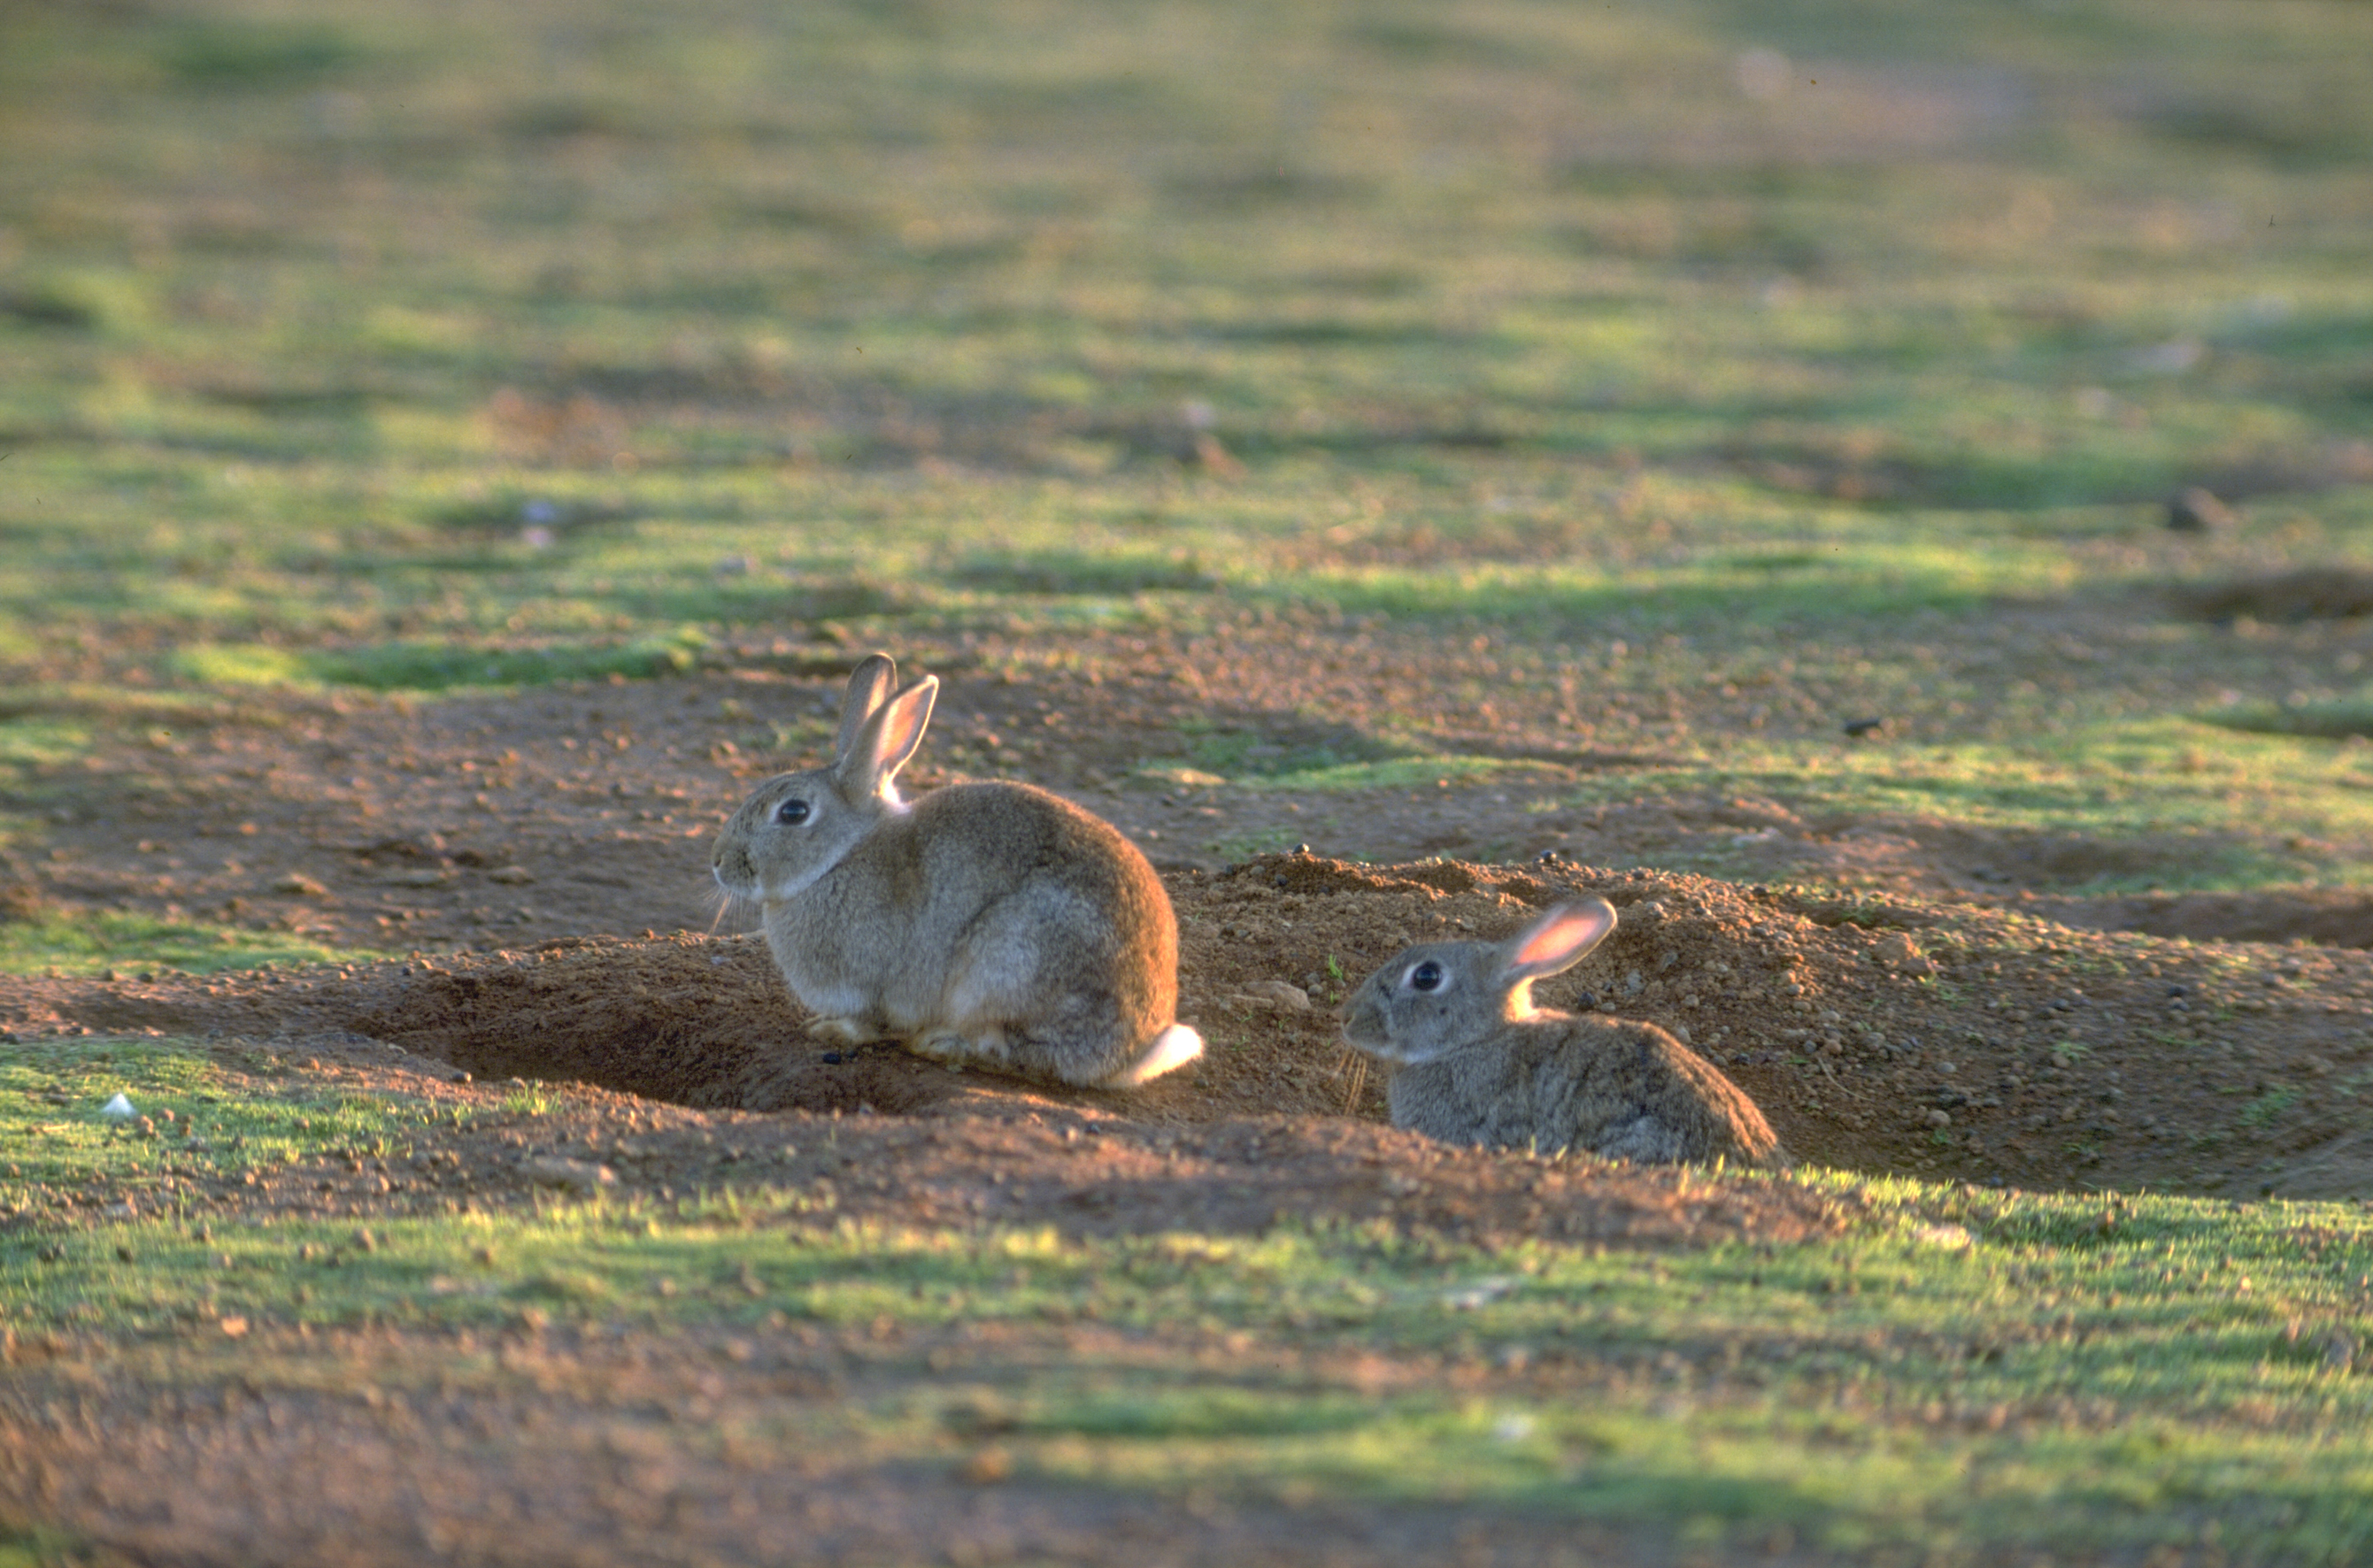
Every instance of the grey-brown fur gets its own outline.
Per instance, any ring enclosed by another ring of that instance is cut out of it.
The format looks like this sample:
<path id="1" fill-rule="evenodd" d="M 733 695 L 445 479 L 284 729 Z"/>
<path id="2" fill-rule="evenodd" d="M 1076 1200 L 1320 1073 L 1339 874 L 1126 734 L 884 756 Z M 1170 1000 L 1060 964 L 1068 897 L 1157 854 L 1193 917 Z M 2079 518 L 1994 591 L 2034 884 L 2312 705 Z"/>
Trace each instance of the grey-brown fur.
<path id="1" fill-rule="evenodd" d="M 937 684 L 929 678 L 896 690 L 893 662 L 875 654 L 852 675 L 833 764 L 763 783 L 720 831 L 712 858 L 716 878 L 729 894 L 761 904 L 765 935 L 790 990 L 819 1016 L 817 1030 L 848 1041 L 894 1038 L 922 1055 L 1076 1085 L 1129 1086 L 1193 1059 L 1202 1042 L 1175 1020 L 1177 932 L 1168 896 L 1144 856 L 1107 822 L 1039 788 L 1011 783 L 959 784 L 904 804 L 893 781 L 920 741 Z M 803 820 L 784 822 L 780 809 L 793 799 L 806 809 Z"/>
<path id="2" fill-rule="evenodd" d="M 1453 1144 L 1554 1151 L 1573 1148 L 1645 1162 L 1701 1161 L 1783 1162 L 1786 1158 L 1762 1113 L 1724 1074 L 1663 1029 L 1645 1022 L 1578 1016 L 1532 1005 L 1531 982 L 1577 963 L 1616 923 L 1613 907 L 1596 898 L 1554 907 L 1504 943 L 1429 943 L 1406 949 L 1366 979 L 1345 1005 L 1344 1034 L 1350 1044 L 1393 1067 L 1386 1098 L 1394 1124 Z"/>

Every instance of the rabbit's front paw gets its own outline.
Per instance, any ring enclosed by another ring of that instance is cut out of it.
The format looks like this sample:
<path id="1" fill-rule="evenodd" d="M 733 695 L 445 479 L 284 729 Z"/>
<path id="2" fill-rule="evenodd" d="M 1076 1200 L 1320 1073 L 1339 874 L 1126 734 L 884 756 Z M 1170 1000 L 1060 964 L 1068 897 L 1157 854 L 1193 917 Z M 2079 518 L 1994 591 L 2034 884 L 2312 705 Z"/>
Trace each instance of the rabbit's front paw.
<path id="1" fill-rule="evenodd" d="M 885 1038 L 885 1031 L 877 1024 L 863 1017 L 841 1016 L 816 1018 L 809 1025 L 809 1032 L 827 1040 L 846 1044 L 861 1044 Z"/>

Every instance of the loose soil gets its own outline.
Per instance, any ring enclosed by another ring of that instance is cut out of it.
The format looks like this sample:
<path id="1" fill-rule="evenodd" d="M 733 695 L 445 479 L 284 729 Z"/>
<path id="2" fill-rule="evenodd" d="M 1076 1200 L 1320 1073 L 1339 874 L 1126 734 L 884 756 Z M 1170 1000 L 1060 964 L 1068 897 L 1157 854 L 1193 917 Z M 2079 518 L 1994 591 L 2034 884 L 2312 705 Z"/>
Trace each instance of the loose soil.
<path id="1" fill-rule="evenodd" d="M 1379 1083 L 1339 1044 L 1334 1009 L 1347 987 L 1410 940 L 1502 935 L 1558 897 L 1597 891 L 1620 910 L 1617 935 L 1540 998 L 1661 1022 L 1733 1074 L 1803 1161 L 1979 1184 L 2326 1196 L 2373 1194 L 2373 1143 L 2352 1107 L 2373 1061 L 2373 916 L 2341 898 L 2075 900 L 2022 895 L 2016 867 L 2088 847 L 1985 838 L 1941 823 L 1811 823 L 1770 802 L 1679 799 L 1590 815 L 1533 808 L 1571 781 L 1654 754 L 1556 747 L 1549 712 L 1479 731 L 1445 676 L 1402 686 L 1421 650 L 1367 642 L 1318 661 L 1286 633 L 1235 657 L 1277 673 L 1268 688 L 1222 692 L 1175 649 L 1116 642 L 1070 669 L 1015 678 L 980 651 L 938 650 L 941 717 L 911 784 L 982 774 L 1035 777 L 1122 823 L 1162 868 L 1182 922 L 1181 1010 L 1210 1041 L 1203 1062 L 1133 1094 L 1058 1090 L 812 1039 L 754 935 L 737 929 L 707 891 L 707 840 L 753 781 L 811 756 L 837 702 L 847 649 L 775 646 L 677 680 L 409 702 L 269 694 L 205 712 L 59 778 L 47 856 L 10 863 L 6 912 L 119 907 L 288 931 L 395 957 L 300 970 L 31 977 L 0 983 L 0 1027 L 13 1036 L 193 1037 L 235 1074 L 319 1078 L 469 1104 L 480 1114 L 398 1161 L 342 1157 L 232 1185 L 193 1168 L 129 1189 L 18 1192 L 0 1227 L 53 1229 L 164 1205 L 190 1214 L 375 1216 L 533 1205 L 572 1183 L 671 1199 L 745 1176 L 807 1193 L 806 1223 L 1233 1233 L 1341 1218 L 1490 1245 L 1532 1235 L 1641 1248 L 1815 1237 L 1854 1218 L 1795 1185 L 1442 1148 L 1385 1125 Z M 981 1355 L 1229 1356 L 1243 1346 L 1125 1338 L 1092 1325 L 962 1329 L 929 1346 L 789 1324 L 761 1336 L 628 1344 L 528 1327 L 502 1347 L 502 1391 L 356 1400 L 279 1393 L 194 1410 L 141 1375 L 156 1346 L 17 1345 L 0 1401 L 0 1499 L 136 1562 L 660 1562 L 809 1561 L 1665 1562 L 1669 1540 L 1432 1508 L 1300 1509 L 1116 1500 L 820 1456 L 800 1475 L 754 1478 L 619 1421 L 642 1391 L 724 1426 L 753 1399 L 816 1399 Z M 1410 723 L 1536 769 L 1519 782 L 1334 795 L 1211 789 L 1189 771 L 1151 774 L 1192 716 L 1222 715 L 1284 749 L 1358 738 L 1298 715 L 1393 706 Z M 478 1350 L 433 1334 L 286 1334 L 274 1355 L 392 1387 Z M 1437 1376 L 1581 1397 L 1602 1369 L 1362 1367 L 1317 1338 L 1268 1348 L 1320 1382 Z M 1661 846 L 1722 832 L 1772 881 L 1721 881 L 1651 869 Z M 1772 885 L 1821 865 L 1854 867 L 1881 890 L 1841 903 Z M 507 1113 L 517 1080 L 544 1086 L 544 1112 Z M 789 748 L 760 742 L 760 722 L 807 724 Z"/>
<path id="2" fill-rule="evenodd" d="M 2344 1125 L 2350 1095 L 2319 1092 L 2363 1070 L 2373 995 L 2373 900 L 2324 892 L 2075 900 L 2025 890 L 2028 876 L 2069 877 L 2141 849 L 1904 819 L 1814 822 L 1772 801 L 1671 796 L 1586 813 L 1555 804 L 1576 779 L 1653 761 L 1654 750 L 1557 746 L 1565 698 L 1545 687 L 1467 701 L 1472 649 L 1392 633 L 1245 621 L 1221 637 L 1084 637 L 1053 668 L 990 637 L 922 649 L 907 665 L 944 679 L 933 732 L 906 779 L 918 790 L 965 776 L 1024 776 L 1061 790 L 1129 830 L 1163 871 L 1182 921 L 1182 1010 L 1212 1041 L 1203 1064 L 1133 1096 L 1069 1096 L 929 1066 L 889 1048 L 835 1052 L 803 1036 L 798 1009 L 707 875 L 709 838 L 753 782 L 820 754 L 853 656 L 836 642 L 745 644 L 685 679 L 412 700 L 272 693 L 205 708 L 57 771 L 44 857 L 9 860 L 0 912 L 99 907 L 227 922 L 404 958 L 289 975 L 128 972 L 0 984 L 0 1027 L 18 1033 L 137 1029 L 288 1043 L 377 1040 L 480 1077 L 583 1083 L 698 1111 L 953 1113 L 953 1107 L 1078 1106 L 1128 1125 L 1175 1126 L 1258 1114 L 1382 1120 L 1381 1088 L 1338 1043 L 1332 1010 L 1348 985 L 1409 941 L 1463 932 L 1493 936 L 1558 895 L 1600 891 L 1624 913 L 1615 939 L 1542 995 L 1648 1017 L 1684 1032 L 1754 1096 L 1800 1157 L 1852 1168 L 2043 1187 L 2145 1185 L 2239 1195 L 2373 1192 L 2373 1156 Z M 1222 788 L 1182 761 L 1193 736 L 1233 729 L 1269 753 L 1360 754 L 1385 714 L 1406 731 L 1521 765 L 1490 782 L 1342 793 Z M 1746 870 L 1733 882 L 1637 869 L 1713 835 Z M 1867 903 L 1835 909 L 1759 882 L 1850 876 Z M 1737 720 L 1713 694 L 1691 718 L 1701 728 Z"/>

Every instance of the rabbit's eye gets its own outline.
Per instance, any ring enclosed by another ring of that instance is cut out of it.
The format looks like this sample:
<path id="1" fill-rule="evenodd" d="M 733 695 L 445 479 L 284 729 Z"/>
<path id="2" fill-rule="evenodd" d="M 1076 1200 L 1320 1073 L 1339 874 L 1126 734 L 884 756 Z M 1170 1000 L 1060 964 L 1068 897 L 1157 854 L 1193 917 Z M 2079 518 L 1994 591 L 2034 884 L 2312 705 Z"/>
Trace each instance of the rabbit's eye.
<path id="1" fill-rule="evenodd" d="M 1426 960 L 1414 967 L 1407 978 L 1407 982 L 1412 989 L 1423 993 L 1432 993 L 1440 988 L 1444 979 L 1444 971 L 1439 964 L 1432 960 Z"/>
<path id="2" fill-rule="evenodd" d="M 810 816 L 811 808 L 808 802 L 796 797 L 785 799 L 779 806 L 775 814 L 776 820 L 780 823 L 795 825 L 805 821 Z"/>

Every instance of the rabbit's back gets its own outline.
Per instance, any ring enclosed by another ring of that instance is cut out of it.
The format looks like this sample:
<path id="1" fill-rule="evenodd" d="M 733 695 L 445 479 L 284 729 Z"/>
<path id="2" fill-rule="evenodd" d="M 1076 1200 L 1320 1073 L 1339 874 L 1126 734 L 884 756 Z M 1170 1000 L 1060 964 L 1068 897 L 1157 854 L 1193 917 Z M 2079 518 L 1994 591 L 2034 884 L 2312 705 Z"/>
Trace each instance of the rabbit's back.
<path id="1" fill-rule="evenodd" d="M 891 884 L 931 910 L 923 926 L 935 952 L 1003 940 L 1037 949 L 1034 971 L 1049 980 L 1093 975 L 1105 977 L 1122 1014 L 1145 1020 L 1142 1034 L 1171 1021 L 1176 1000 L 1177 932 L 1168 896 L 1142 854 L 1112 824 L 1052 793 L 1016 783 L 947 785 L 919 798 L 911 816 L 919 854 L 916 863 L 893 862 Z M 927 899 L 926 889 L 977 889 L 976 898 Z"/>
<path id="2" fill-rule="evenodd" d="M 1726 1158 L 1759 1163 L 1775 1157 L 1778 1142 L 1762 1113 L 1727 1077 L 1666 1031 L 1647 1023 L 1545 1014 L 1482 1043 L 1398 1070 L 1386 1089 L 1394 1121 L 1445 1141 L 1502 1147 L 1573 1148 L 1649 1163 Z"/>
<path id="3" fill-rule="evenodd" d="M 1666 1030 L 1645 1022 L 1576 1016 L 1563 1021 L 1560 1040 L 1543 1064 L 1536 1097 L 1541 1114 L 1553 1124 L 1573 1128 L 1579 1140 L 1587 1129 L 1597 1152 L 1647 1160 L 1705 1160 L 1716 1156 L 1759 1163 L 1775 1156 L 1779 1141 L 1759 1109 L 1722 1072 Z"/>

